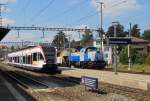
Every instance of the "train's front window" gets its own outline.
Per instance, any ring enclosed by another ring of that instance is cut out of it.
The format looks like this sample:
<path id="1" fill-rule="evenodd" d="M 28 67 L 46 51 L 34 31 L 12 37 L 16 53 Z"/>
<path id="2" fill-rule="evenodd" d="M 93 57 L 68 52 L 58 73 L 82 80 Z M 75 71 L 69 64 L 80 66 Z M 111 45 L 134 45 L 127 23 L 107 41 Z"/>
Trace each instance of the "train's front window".
<path id="1" fill-rule="evenodd" d="M 38 60 L 44 60 L 44 59 L 41 53 L 39 51 L 38 53 Z"/>
<path id="2" fill-rule="evenodd" d="M 86 51 L 89 52 L 97 51 L 97 48 L 95 47 L 89 47 L 89 49 L 88 47 Z"/>
<path id="3" fill-rule="evenodd" d="M 46 59 L 46 62 L 54 62 L 56 54 L 56 49 L 54 47 L 46 46 L 42 46 L 43 51 Z"/>

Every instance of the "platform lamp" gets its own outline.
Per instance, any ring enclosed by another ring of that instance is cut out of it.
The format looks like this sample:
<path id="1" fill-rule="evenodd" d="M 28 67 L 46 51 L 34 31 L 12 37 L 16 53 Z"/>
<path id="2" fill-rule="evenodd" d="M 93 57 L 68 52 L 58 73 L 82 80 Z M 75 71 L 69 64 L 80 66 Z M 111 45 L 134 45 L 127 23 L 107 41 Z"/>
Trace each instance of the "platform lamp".
<path id="1" fill-rule="evenodd" d="M 114 71 L 116 75 L 117 73 L 117 54 L 116 45 L 114 45 L 114 65 L 115 63 Z M 112 24 L 114 28 L 114 37 L 117 37 L 117 25 L 121 24 L 118 22 L 112 22 Z"/>

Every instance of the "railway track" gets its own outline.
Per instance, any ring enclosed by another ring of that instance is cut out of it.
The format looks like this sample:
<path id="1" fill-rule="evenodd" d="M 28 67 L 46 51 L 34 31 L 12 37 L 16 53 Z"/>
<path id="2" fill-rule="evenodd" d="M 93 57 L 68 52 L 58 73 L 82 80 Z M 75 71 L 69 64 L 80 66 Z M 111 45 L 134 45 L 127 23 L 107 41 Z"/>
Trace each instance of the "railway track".
<path id="1" fill-rule="evenodd" d="M 36 89 L 34 88 L 38 89 L 42 89 L 50 87 L 49 86 L 40 81 L 27 76 L 27 75 L 22 74 L 14 71 L 3 71 L 1 70 L 2 73 L 6 76 L 12 79 L 20 85 L 27 89 Z"/>
<path id="2" fill-rule="evenodd" d="M 138 89 L 134 89 L 134 88 L 127 87 L 116 85 L 106 83 L 102 82 L 101 83 L 100 81 L 99 86 L 100 91 L 102 91 L 110 93 L 115 93 L 123 95 L 132 97 L 133 98 L 137 99 L 137 101 L 149 101 L 150 97 L 150 92 Z M 67 75 L 67 77 L 63 75 L 59 75 L 49 76 L 48 74 L 44 74 L 38 73 L 33 72 L 33 74 L 37 74 L 41 76 L 38 77 L 48 77 L 48 81 L 50 78 L 54 78 L 50 81 L 49 80 L 49 85 L 51 81 L 54 82 L 56 81 L 54 80 L 58 80 L 60 82 L 56 82 L 56 85 L 60 84 L 61 86 L 61 82 L 64 82 L 62 81 L 70 83 L 71 82 L 77 84 L 77 85 L 80 84 L 80 78 L 72 77 L 68 77 Z M 22 78 L 22 77 L 19 77 L 17 76 L 21 76 L 19 75 L 24 76 L 28 78 L 35 79 L 33 80 L 37 79 L 35 78 L 31 75 L 27 75 L 29 74 L 26 72 L 30 72 L 28 71 L 23 70 L 22 72 L 20 71 L 19 73 L 19 71 L 14 73 L 13 71 L 13 73 L 9 72 L 7 72 L 9 76 L 10 75 L 14 77 L 17 77 L 17 80 L 19 79 L 19 80 L 22 79 Z M 42 86 L 42 89 L 43 88 L 48 88 L 45 86 L 43 87 L 43 85 L 39 84 L 41 85 L 36 85 L 36 83 L 33 83 L 29 80 L 26 81 L 25 79 L 26 82 L 23 82 L 24 85 L 25 83 L 25 87 L 29 88 L 30 86 L 34 85 L 35 88 L 39 86 Z M 26 73 L 28 74 L 23 74 Z M 25 78 L 23 77 L 23 79 Z M 22 80 L 21 81 L 22 84 Z M 28 85 L 29 87 L 27 87 Z M 39 80 L 40 82 L 40 79 Z M 146 100 L 143 100 L 144 99 Z"/>

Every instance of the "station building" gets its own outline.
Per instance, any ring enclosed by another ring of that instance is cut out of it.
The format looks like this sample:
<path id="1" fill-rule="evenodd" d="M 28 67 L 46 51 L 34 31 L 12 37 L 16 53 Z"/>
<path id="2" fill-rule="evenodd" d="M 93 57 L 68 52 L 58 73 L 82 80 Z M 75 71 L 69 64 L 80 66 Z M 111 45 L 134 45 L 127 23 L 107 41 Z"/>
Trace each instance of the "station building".
<path id="1" fill-rule="evenodd" d="M 8 51 L 9 53 L 9 48 L 5 45 L 0 45 L 0 61 L 5 60 L 7 57 Z"/>
<path id="2" fill-rule="evenodd" d="M 150 42 L 147 40 L 142 39 L 144 38 L 131 37 L 132 42 L 131 47 L 135 49 L 140 53 L 146 53 L 150 52 Z"/>

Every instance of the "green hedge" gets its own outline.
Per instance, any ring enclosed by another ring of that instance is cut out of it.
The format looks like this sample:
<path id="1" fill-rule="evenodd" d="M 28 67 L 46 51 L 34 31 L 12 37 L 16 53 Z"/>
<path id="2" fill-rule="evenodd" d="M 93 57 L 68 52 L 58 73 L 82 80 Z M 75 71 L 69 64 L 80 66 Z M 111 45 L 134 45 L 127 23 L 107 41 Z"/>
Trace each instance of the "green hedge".
<path id="1" fill-rule="evenodd" d="M 131 62 L 134 64 L 150 64 L 150 54 L 148 53 L 139 53 L 134 49 L 131 48 Z M 128 62 L 128 48 L 126 47 L 127 48 L 122 48 L 122 49 L 119 55 L 120 63 L 125 64 L 129 63 Z"/>

